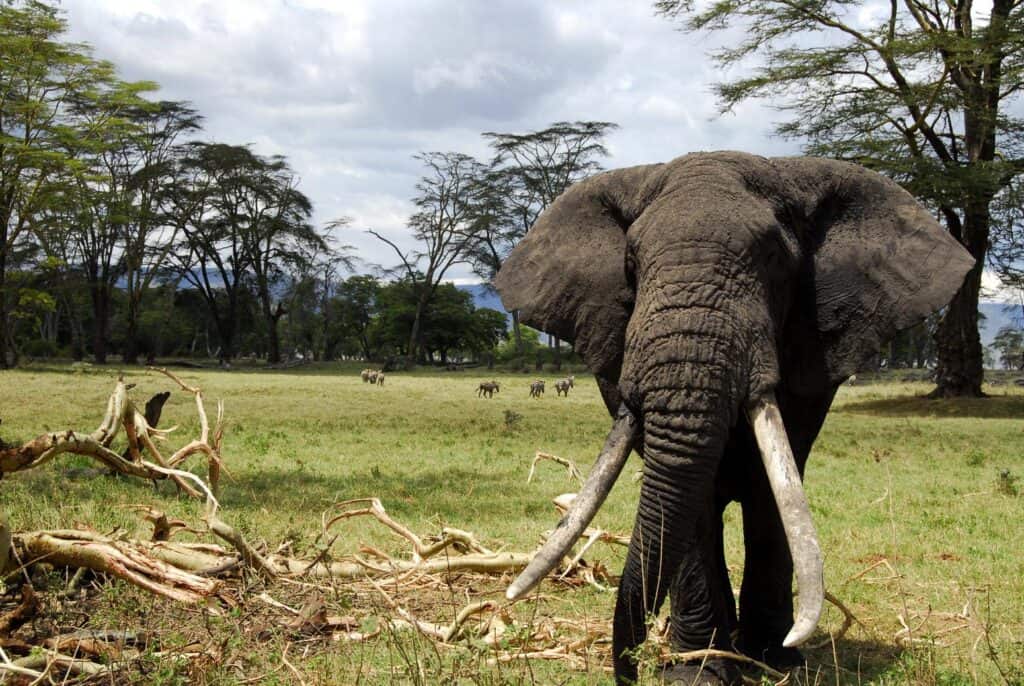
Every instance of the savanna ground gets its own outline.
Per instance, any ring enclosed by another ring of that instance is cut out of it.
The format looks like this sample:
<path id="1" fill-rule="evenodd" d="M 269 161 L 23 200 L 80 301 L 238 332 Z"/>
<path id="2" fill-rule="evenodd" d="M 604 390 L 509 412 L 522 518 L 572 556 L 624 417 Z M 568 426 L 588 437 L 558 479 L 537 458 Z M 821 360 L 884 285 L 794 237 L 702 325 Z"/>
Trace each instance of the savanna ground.
<path id="1" fill-rule="evenodd" d="M 1024 390 L 1008 384 L 989 388 L 992 398 L 969 401 L 928 401 L 924 383 L 868 383 L 843 388 L 814 449 L 807 472 L 807 489 L 826 556 L 826 586 L 859 620 L 838 642 L 826 641 L 844 617 L 830 605 L 819 632 L 827 645 L 808 652 L 807 684 L 1024 684 L 1024 493 Z M 284 372 L 180 370 L 185 381 L 203 386 L 208 405 L 225 400 L 227 422 L 223 454 L 229 474 L 222 482 L 221 517 L 273 549 L 287 541 L 295 554 L 316 557 L 322 513 L 340 500 L 379 497 L 390 515 L 423 536 L 449 525 L 471 531 L 489 548 L 529 552 L 558 518 L 550 499 L 577 487 L 555 463 L 541 463 L 531 484 L 525 480 L 536 450 L 574 460 L 585 473 L 611 425 L 592 378 L 581 373 L 569 398 L 556 398 L 551 372 L 543 400 L 527 398 L 529 376 L 482 371 L 392 373 L 382 389 L 361 383 L 355 366 L 323 365 Z M 491 648 L 470 638 L 443 647 L 412 632 L 387 631 L 390 612 L 381 594 L 345 584 L 264 583 L 255 578 L 233 607 L 183 606 L 109 579 L 95 578 L 74 599 L 59 599 L 67 574 L 56 569 L 33 580 L 49 595 L 44 616 L 21 632 L 87 627 L 147 630 L 162 654 L 179 650 L 199 656 L 183 662 L 143 655 L 116 683 L 185 684 L 361 683 L 610 684 L 606 635 L 615 595 L 589 586 L 545 582 L 540 594 L 507 610 L 508 642 L 532 622 L 573 640 L 590 632 L 597 638 L 581 663 L 535 660 L 488 664 Z M 147 539 L 150 529 L 129 506 L 147 504 L 200 526 L 200 504 L 176 495 L 171 485 L 96 475 L 89 460 L 66 455 L 36 470 L 14 474 L 0 482 L 0 503 L 15 531 L 83 526 Z M 0 373 L 0 437 L 9 442 L 60 429 L 91 430 L 99 422 L 117 370 L 53 365 Z M 419 619 L 445 624 L 471 600 L 498 599 L 510 578 L 454 574 L 441 585 L 401 600 Z M 284 624 L 257 595 L 262 593 L 297 608 L 315 595 L 333 613 L 353 616 L 362 629 L 385 628 L 377 639 L 357 643 L 302 633 Z M 170 442 L 179 446 L 199 432 L 193 399 L 156 373 L 131 370 L 138 401 L 160 390 L 174 390 L 160 425 L 179 425 Z M 409 545 L 370 519 L 352 519 L 333 529 L 332 557 L 354 553 L 365 543 L 405 558 Z M 637 495 L 639 462 L 633 456 L 595 523 L 606 530 L 629 534 Z M 734 583 L 744 571 L 738 512 L 727 511 L 727 552 Z M 590 564 L 620 572 L 624 548 L 599 544 L 586 555 Z M 503 385 L 493 399 L 477 398 L 476 384 L 494 375 Z M 653 649 L 646 654 L 645 684 L 658 683 Z"/>

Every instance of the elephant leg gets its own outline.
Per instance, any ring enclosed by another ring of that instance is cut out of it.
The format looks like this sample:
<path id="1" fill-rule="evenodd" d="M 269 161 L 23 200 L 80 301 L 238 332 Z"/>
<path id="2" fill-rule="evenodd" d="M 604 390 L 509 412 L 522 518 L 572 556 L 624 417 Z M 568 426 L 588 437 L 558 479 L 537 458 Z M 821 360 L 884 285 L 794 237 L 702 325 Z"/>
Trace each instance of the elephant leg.
<path id="1" fill-rule="evenodd" d="M 739 635 L 737 646 L 743 653 L 781 669 L 802 665 L 805 660 L 798 649 L 782 647 L 782 642 L 793 623 L 793 564 L 780 516 L 764 470 L 752 432 L 744 419 L 736 432 L 737 442 L 747 454 L 745 488 L 741 498 L 743 518 L 745 559 L 739 606 Z M 834 395 L 834 390 L 815 397 L 802 397 L 783 391 L 779 393 L 779 403 L 795 458 L 802 475 L 811 446 L 819 431 Z"/>
<path id="2" fill-rule="evenodd" d="M 724 546 L 720 504 L 715 502 L 698 526 L 698 531 L 708 533 L 690 555 L 684 559 L 670 589 L 671 608 L 670 643 L 675 651 L 699 650 L 706 647 L 732 651 L 732 633 L 737 624 L 735 608 L 724 555 Z M 667 684 L 741 684 L 741 674 L 733 661 L 710 659 L 669 666 L 665 671 L 664 679 Z M 707 607 L 711 608 L 715 630 L 710 640 L 699 631 L 693 632 L 692 627 L 699 626 Z"/>
<path id="3" fill-rule="evenodd" d="M 793 565 L 782 524 L 772 494 L 762 471 L 763 484 L 753 482 L 747 498 L 742 504 L 745 557 L 744 572 L 739 601 L 739 627 L 738 648 L 744 653 L 779 669 L 803 664 L 802 654 L 794 648 L 786 648 L 781 645 L 793 622 L 793 600 L 792 593 Z"/>

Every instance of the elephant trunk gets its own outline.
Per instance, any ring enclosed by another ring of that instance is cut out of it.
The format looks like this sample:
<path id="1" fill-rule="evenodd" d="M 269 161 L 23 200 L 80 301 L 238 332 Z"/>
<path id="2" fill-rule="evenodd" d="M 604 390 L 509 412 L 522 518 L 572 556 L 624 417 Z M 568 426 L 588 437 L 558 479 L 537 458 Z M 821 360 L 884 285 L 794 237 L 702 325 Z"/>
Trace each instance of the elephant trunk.
<path id="1" fill-rule="evenodd" d="M 795 647 L 808 639 L 816 626 L 821 613 L 824 598 L 823 565 L 822 555 L 799 473 L 774 395 L 770 393 L 766 397 L 747 408 L 748 419 L 753 429 L 771 487 L 782 521 L 794 566 L 798 591 L 798 612 L 793 626 L 782 643 L 786 647 Z"/>
<path id="2" fill-rule="evenodd" d="M 708 365 L 705 356 L 714 354 L 715 341 L 703 339 L 686 359 L 660 360 L 639 377 L 647 384 L 642 396 L 644 436 L 644 470 L 635 523 L 618 592 L 613 629 L 613 654 L 617 676 L 628 681 L 636 678 L 635 649 L 646 639 L 650 617 L 656 615 L 667 595 L 672 596 L 671 641 L 675 649 L 731 648 L 725 580 L 716 570 L 714 483 L 731 424 L 729 413 L 722 410 L 731 403 L 730 374 L 721 366 Z"/>

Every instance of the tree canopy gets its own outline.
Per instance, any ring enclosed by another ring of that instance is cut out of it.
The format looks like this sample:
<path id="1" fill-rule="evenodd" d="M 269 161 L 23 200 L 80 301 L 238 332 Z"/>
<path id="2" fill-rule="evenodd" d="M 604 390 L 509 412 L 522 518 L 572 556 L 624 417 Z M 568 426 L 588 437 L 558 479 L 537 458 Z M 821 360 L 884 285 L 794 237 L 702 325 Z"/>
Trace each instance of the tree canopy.
<path id="1" fill-rule="evenodd" d="M 938 395 L 981 395 L 982 351 L 978 330 L 977 310 L 982 271 L 987 260 L 995 201 L 1024 169 L 1023 122 L 1005 106 L 1024 86 L 1024 16 L 1020 1 L 994 0 L 989 11 L 968 0 L 941 2 L 909 0 L 882 5 L 846 0 L 775 0 L 727 1 L 698 6 L 690 0 L 658 0 L 656 11 L 680 23 L 689 33 L 741 29 L 734 44 L 718 50 L 713 57 L 721 65 L 742 73 L 738 78 L 718 83 L 716 89 L 723 112 L 750 98 L 763 98 L 790 116 L 776 128 L 779 135 L 803 141 L 807 153 L 851 160 L 892 176 L 942 217 L 951 233 L 971 252 L 977 262 L 950 306 L 937 331 Z"/>

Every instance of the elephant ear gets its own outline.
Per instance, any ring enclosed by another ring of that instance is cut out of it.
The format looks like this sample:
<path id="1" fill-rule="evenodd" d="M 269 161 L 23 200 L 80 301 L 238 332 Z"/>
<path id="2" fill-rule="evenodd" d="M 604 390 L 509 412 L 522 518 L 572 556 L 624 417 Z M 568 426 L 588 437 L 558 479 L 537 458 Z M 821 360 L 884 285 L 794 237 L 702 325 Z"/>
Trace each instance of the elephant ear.
<path id="1" fill-rule="evenodd" d="M 908 192 L 884 176 L 849 163 L 811 158 L 775 160 L 775 165 L 796 185 L 795 194 L 804 221 L 795 220 L 804 254 L 796 307 L 788 316 L 781 358 L 788 384 L 797 393 L 818 392 L 842 382 L 875 355 L 898 331 L 911 327 L 950 302 L 975 260 Z"/>
<path id="2" fill-rule="evenodd" d="M 625 329 L 633 308 L 634 292 L 628 281 L 625 268 L 626 232 L 641 210 L 635 201 L 639 191 L 653 170 L 662 165 L 649 165 L 606 172 L 573 185 L 553 202 L 540 216 L 527 235 L 508 256 L 494 282 L 507 311 L 519 310 L 521 322 L 571 343 L 593 372 L 617 380 L 623 352 Z"/>

